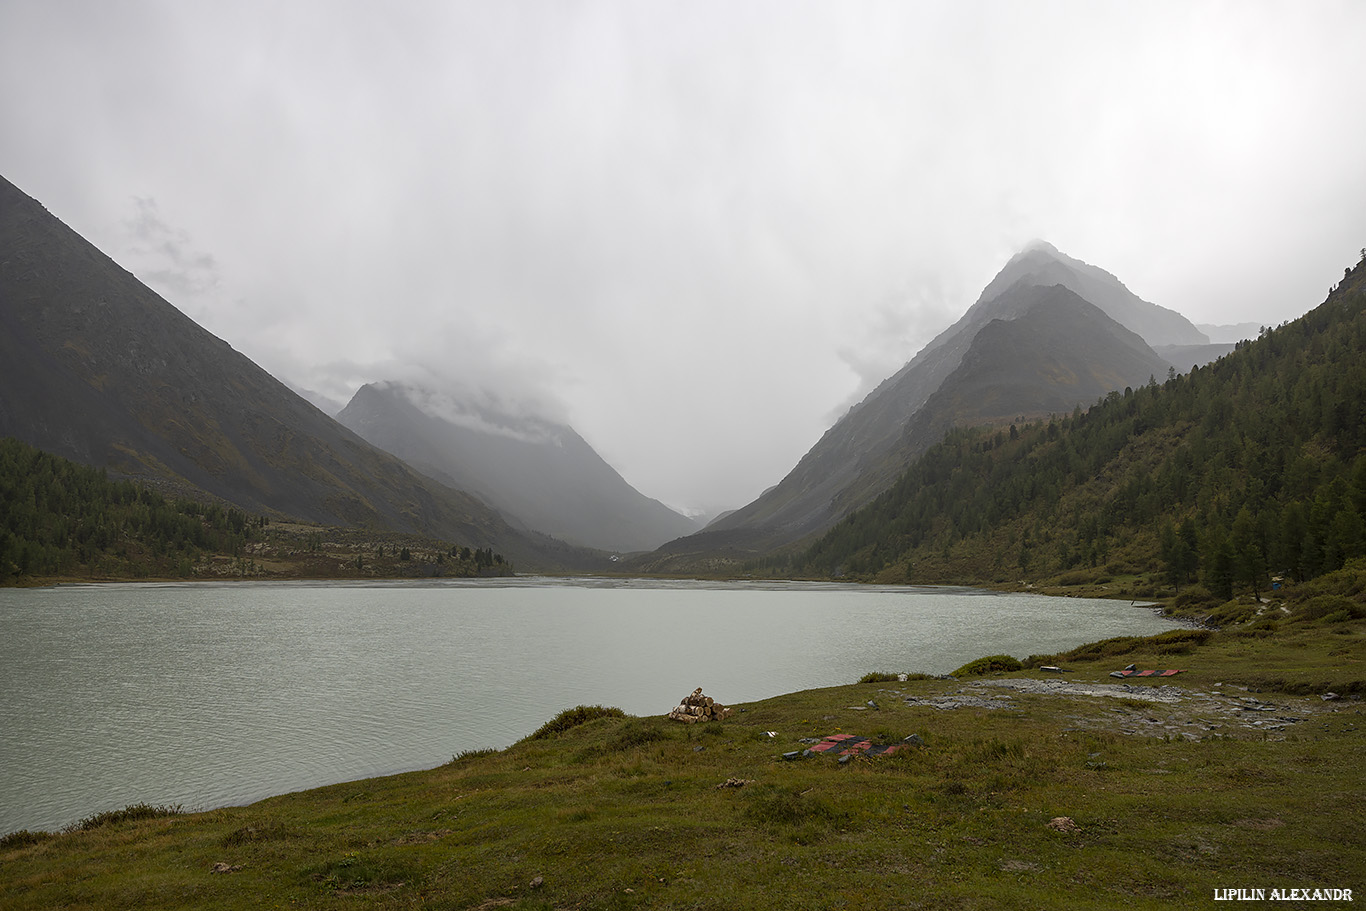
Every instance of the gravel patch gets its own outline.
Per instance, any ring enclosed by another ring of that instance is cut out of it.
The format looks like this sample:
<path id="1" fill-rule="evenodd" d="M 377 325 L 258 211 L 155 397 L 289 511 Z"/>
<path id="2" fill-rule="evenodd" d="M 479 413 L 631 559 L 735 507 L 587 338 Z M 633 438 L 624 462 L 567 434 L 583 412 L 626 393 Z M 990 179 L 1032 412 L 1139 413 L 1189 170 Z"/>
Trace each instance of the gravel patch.
<path id="1" fill-rule="evenodd" d="M 1249 695 L 1241 687 L 1203 691 L 1171 685 L 1080 683 L 1054 679 L 1011 678 L 976 681 L 936 696 L 910 696 L 897 691 L 889 692 L 910 706 L 923 706 L 940 710 L 971 708 L 991 710 L 1021 709 L 1020 697 L 1040 696 L 1089 703 L 1093 711 L 1083 714 L 1069 712 L 1063 716 L 1075 729 L 1107 731 L 1129 735 L 1198 740 L 1213 736 L 1258 734 L 1272 739 L 1282 739 L 1287 728 L 1305 721 L 1322 708 L 1307 700 L 1286 697 L 1262 698 Z M 1102 704 L 1109 700 L 1118 700 L 1110 705 Z"/>

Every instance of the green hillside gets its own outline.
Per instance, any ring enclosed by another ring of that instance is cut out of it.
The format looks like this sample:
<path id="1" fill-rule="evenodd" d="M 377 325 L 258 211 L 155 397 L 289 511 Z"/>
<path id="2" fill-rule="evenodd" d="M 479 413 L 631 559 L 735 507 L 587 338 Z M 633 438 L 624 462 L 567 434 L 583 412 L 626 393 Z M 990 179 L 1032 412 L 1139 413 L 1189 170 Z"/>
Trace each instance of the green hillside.
<path id="1" fill-rule="evenodd" d="M 57 580 L 252 578 L 258 579 L 505 575 L 512 570 L 502 555 L 488 548 L 461 547 L 419 536 L 369 530 L 329 528 L 275 521 L 220 504 L 169 498 L 143 484 L 108 479 L 106 472 L 51 455 L 12 438 L 0 438 L 0 584 L 29 584 Z"/>
<path id="2" fill-rule="evenodd" d="M 1122 583 L 1136 594 L 1228 601 L 1238 592 L 1268 589 L 1276 579 L 1302 583 L 1366 552 L 1366 258 L 1347 274 L 1322 305 L 1296 321 L 1266 332 L 1210 366 L 1108 395 L 1088 411 L 1021 426 L 957 429 L 931 449 L 882 496 L 838 525 L 800 555 L 772 561 L 762 568 L 770 572 L 917 582 L 1005 582 Z"/>

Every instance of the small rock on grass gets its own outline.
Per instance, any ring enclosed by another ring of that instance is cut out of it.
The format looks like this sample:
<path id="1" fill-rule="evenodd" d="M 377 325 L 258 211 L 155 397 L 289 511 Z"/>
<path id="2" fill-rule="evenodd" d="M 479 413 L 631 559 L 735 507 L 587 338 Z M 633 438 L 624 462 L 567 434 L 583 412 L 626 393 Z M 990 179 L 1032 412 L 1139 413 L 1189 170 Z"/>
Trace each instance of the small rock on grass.
<path id="1" fill-rule="evenodd" d="M 1048 828 L 1061 832 L 1068 833 L 1080 831 L 1080 827 L 1071 817 L 1061 816 L 1052 819 L 1046 824 Z"/>

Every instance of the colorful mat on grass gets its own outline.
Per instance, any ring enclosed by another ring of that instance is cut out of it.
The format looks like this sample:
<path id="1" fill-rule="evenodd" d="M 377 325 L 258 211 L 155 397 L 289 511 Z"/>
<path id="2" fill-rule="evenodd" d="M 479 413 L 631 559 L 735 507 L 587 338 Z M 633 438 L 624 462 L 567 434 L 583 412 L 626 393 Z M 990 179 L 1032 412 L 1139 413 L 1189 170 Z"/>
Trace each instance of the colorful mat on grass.
<path id="1" fill-rule="evenodd" d="M 850 734 L 836 734 L 824 738 L 818 743 L 810 747 L 810 752 L 827 753 L 843 757 L 859 755 L 870 756 L 888 755 L 896 751 L 900 745 L 885 745 L 875 744 L 869 739 Z"/>
<path id="2" fill-rule="evenodd" d="M 1127 669 L 1123 670 L 1110 672 L 1110 676 L 1115 677 L 1166 677 L 1173 676 L 1180 673 L 1181 669 L 1153 670 L 1132 670 Z"/>

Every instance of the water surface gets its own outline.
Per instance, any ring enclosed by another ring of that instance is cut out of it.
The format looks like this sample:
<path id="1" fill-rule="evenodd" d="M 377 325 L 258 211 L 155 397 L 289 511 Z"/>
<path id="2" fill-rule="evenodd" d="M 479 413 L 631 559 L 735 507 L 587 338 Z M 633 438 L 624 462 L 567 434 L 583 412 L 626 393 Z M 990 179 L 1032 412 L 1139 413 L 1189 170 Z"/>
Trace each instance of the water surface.
<path id="1" fill-rule="evenodd" d="M 1048 653 L 1113 635 L 1148 635 L 1172 627 L 1152 611 L 1117 602 L 948 589 L 803 583 L 721 583 L 525 578 L 361 584 L 363 583 L 117 584 L 0 591 L 0 831 L 62 827 L 92 813 L 142 802 L 204 809 L 349 779 L 439 765 L 461 750 L 508 746 L 563 709 L 579 704 L 615 705 L 634 715 L 663 714 L 697 686 L 722 703 L 748 702 L 796 690 L 849 683 L 871 670 L 945 673 L 980 655 Z"/>

